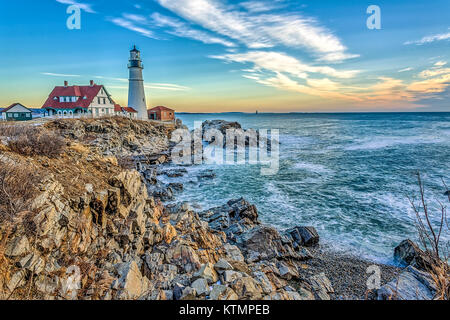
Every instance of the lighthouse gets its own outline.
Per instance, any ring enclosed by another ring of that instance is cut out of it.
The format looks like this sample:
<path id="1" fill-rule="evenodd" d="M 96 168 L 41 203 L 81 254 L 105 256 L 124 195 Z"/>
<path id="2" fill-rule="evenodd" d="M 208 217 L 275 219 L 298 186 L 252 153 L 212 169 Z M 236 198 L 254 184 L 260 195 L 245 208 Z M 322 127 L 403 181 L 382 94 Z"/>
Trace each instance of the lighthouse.
<path id="1" fill-rule="evenodd" d="M 128 66 L 129 72 L 129 85 L 128 106 L 133 108 L 138 112 L 137 117 L 140 120 L 148 120 L 147 108 L 144 87 L 144 82 L 143 78 L 142 71 L 144 67 L 140 55 L 140 51 L 136 49 L 136 45 L 130 52 L 130 57 Z"/>

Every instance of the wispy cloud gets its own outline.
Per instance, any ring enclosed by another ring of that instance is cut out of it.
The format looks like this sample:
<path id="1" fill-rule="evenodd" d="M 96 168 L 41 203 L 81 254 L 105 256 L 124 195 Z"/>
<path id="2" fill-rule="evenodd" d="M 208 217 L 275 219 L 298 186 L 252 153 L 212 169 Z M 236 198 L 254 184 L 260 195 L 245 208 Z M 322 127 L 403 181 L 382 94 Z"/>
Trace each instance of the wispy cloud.
<path id="1" fill-rule="evenodd" d="M 412 67 L 408 67 L 403 69 L 398 70 L 399 73 L 408 72 L 408 71 L 412 71 L 414 69 Z"/>
<path id="2" fill-rule="evenodd" d="M 314 66 L 308 65 L 295 58 L 284 53 L 269 51 L 251 51 L 244 53 L 228 53 L 228 54 L 209 56 L 212 58 L 220 59 L 228 62 L 249 63 L 253 63 L 253 70 L 264 70 L 276 73 L 288 73 L 299 78 L 307 78 L 309 73 L 316 74 L 320 74 L 345 79 L 354 77 L 359 71 L 357 70 L 337 70 L 334 68 L 327 66 Z"/>
<path id="3" fill-rule="evenodd" d="M 42 74 L 42 75 L 58 77 L 80 77 L 80 75 L 68 74 L 51 73 L 48 72 L 44 72 L 40 74 Z"/>
<path id="4" fill-rule="evenodd" d="M 192 89 L 189 87 L 185 86 L 176 84 L 168 83 L 148 83 L 146 82 L 144 86 L 145 88 L 150 89 L 160 90 L 177 91 L 186 91 Z M 94 76 L 94 78 L 103 80 L 120 82 L 124 83 L 124 82 L 128 83 L 129 80 L 125 78 L 119 78 L 102 76 L 96 75 L 98 76 Z M 122 86 L 112 85 L 107 87 L 117 89 L 128 89 L 128 86 Z"/>
<path id="5" fill-rule="evenodd" d="M 235 44 L 222 38 L 213 36 L 205 32 L 191 28 L 190 26 L 183 22 L 177 19 L 159 14 L 160 13 L 153 13 L 151 16 L 154 23 L 155 24 L 160 27 L 168 27 L 169 29 L 167 33 L 180 37 L 189 38 L 200 41 L 206 44 L 219 44 L 223 45 L 227 47 L 234 47 Z"/>
<path id="6" fill-rule="evenodd" d="M 187 91 L 191 89 L 188 87 L 174 84 L 162 83 L 146 83 L 144 86 L 145 88 L 150 89 L 162 90 L 175 91 Z"/>
<path id="7" fill-rule="evenodd" d="M 97 12 L 92 9 L 92 5 L 90 4 L 82 3 L 72 0 L 55 0 L 58 2 L 62 4 L 73 5 L 77 5 L 78 7 L 86 12 L 91 13 L 95 13 Z"/>
<path id="8" fill-rule="evenodd" d="M 245 1 L 238 4 L 241 6 L 251 13 L 257 13 L 270 11 L 284 7 L 284 4 L 283 4 L 279 2 L 257 1 Z"/>
<path id="9" fill-rule="evenodd" d="M 448 32 L 444 33 L 426 36 L 420 39 L 421 40 L 412 41 L 408 41 L 403 44 L 407 45 L 414 44 L 418 45 L 422 45 L 438 41 L 449 40 L 450 40 L 450 32 Z"/>
<path id="10" fill-rule="evenodd" d="M 288 13 L 280 14 L 261 12 L 262 9 L 250 12 L 239 10 L 235 6 L 227 5 L 216 0 L 156 0 L 163 6 L 183 18 L 204 28 L 240 42 L 253 49 L 264 48 L 271 48 L 277 45 L 299 48 L 305 48 L 310 51 L 323 61 L 336 62 L 351 58 L 359 56 L 347 53 L 347 49 L 331 31 L 320 25 L 316 19 Z M 252 3 L 251 7 L 256 8 L 256 2 Z M 260 7 L 263 8 L 266 4 L 261 3 Z"/>
<path id="11" fill-rule="evenodd" d="M 115 24 L 126 29 L 136 32 L 140 34 L 145 37 L 156 39 L 158 39 L 154 33 L 154 32 L 146 28 L 139 26 L 137 26 L 133 21 L 135 20 L 132 20 L 124 18 L 111 18 L 110 21 Z"/>

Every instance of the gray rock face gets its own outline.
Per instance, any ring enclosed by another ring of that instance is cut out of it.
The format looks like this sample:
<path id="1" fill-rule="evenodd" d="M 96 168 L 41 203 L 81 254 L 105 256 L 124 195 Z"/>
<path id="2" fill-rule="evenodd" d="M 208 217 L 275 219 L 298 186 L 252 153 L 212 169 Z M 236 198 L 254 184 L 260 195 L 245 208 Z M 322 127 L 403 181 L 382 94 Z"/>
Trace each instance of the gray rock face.
<path id="1" fill-rule="evenodd" d="M 229 129 L 242 129 L 241 125 L 237 122 L 231 122 L 223 120 L 207 120 L 202 123 L 202 128 L 204 133 L 208 130 L 214 129 L 219 131 L 224 135 L 226 135 L 226 131 Z"/>
<path id="2" fill-rule="evenodd" d="M 334 290 L 332 285 L 330 281 L 326 276 L 324 272 L 314 276 L 310 278 L 310 282 L 313 289 L 316 294 L 320 300 L 330 300 L 330 296 L 329 295 L 330 293 L 334 293 Z"/>
<path id="3" fill-rule="evenodd" d="M 430 274 L 419 270 L 409 265 L 406 270 L 401 273 L 398 278 L 393 280 L 377 290 L 377 300 L 432 300 L 436 292 L 436 287 Z"/>
<path id="4" fill-rule="evenodd" d="M 425 270 L 429 269 L 431 265 L 431 261 L 429 257 L 411 240 L 407 239 L 402 241 L 394 250 L 394 260 L 398 263 L 404 266 L 412 265 L 420 269 Z"/>
<path id="5" fill-rule="evenodd" d="M 319 243 L 320 238 L 315 228 L 311 226 L 305 226 L 307 227 L 300 226 L 302 227 L 295 227 L 286 231 L 286 232 L 293 240 L 296 245 L 302 246 L 306 246 L 308 247 L 316 245 Z"/>
<path id="6" fill-rule="evenodd" d="M 207 280 L 203 278 L 200 278 L 196 280 L 191 284 L 191 287 L 195 290 L 197 295 L 199 296 L 206 295 L 209 293 L 209 288 Z"/>

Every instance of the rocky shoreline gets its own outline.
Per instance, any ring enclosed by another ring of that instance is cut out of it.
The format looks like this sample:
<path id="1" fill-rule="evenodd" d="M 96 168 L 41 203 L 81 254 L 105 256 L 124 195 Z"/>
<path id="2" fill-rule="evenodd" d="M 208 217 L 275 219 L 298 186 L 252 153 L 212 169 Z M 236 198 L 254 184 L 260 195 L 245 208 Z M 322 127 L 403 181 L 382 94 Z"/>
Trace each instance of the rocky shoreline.
<path id="1" fill-rule="evenodd" d="M 42 181 L 39 194 L 33 201 L 31 209 L 34 213 L 27 221 L 33 232 L 22 223 L 15 224 L 9 232 L 4 253 L 8 267 L 7 276 L 0 278 L 0 285 L 4 288 L 1 299 L 149 299 L 180 300 L 205 299 L 222 300 L 249 299 L 290 300 L 392 298 L 387 294 L 366 291 L 367 267 L 374 264 L 357 258 L 333 253 L 320 246 L 320 236 L 312 226 L 297 226 L 285 231 L 280 231 L 259 221 L 257 207 L 244 199 L 232 199 L 220 206 L 206 210 L 199 210 L 188 203 L 175 201 L 176 194 L 183 189 L 182 183 L 164 183 L 160 176 L 179 176 L 187 173 L 183 168 L 168 170 L 164 164 L 170 162 L 170 133 L 182 124 L 160 125 L 122 120 L 100 119 L 94 121 L 80 120 L 56 121 L 46 125 L 46 129 L 56 131 L 65 137 L 72 148 L 63 156 L 73 163 L 83 163 L 85 172 L 80 172 L 77 178 L 85 186 L 74 193 L 65 192 L 73 185 L 57 171 L 48 174 Z M 41 170 L 48 170 L 53 166 L 50 159 L 23 159 L 10 151 L 6 156 L 17 161 L 30 161 Z M 380 265 L 383 285 L 394 280 L 401 270 L 394 267 Z M 132 159 L 133 168 L 118 164 L 118 158 Z M 202 172 L 197 179 L 214 179 L 214 172 Z M 95 173 L 99 181 L 88 183 Z"/>

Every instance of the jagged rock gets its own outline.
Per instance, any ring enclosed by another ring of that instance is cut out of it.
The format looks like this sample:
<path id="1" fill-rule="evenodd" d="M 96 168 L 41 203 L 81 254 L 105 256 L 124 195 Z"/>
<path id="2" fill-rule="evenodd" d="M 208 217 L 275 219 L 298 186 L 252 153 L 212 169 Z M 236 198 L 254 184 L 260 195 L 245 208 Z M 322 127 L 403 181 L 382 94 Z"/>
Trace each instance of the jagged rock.
<path id="1" fill-rule="evenodd" d="M 300 300 L 315 300 L 314 295 L 312 292 L 304 288 L 299 288 L 297 292 L 298 292 L 300 296 Z"/>
<path id="2" fill-rule="evenodd" d="M 304 259 L 306 256 L 297 254 L 288 240 L 283 238 L 283 237 L 275 228 L 266 226 L 255 226 L 255 227 L 247 231 L 240 236 L 238 240 L 238 244 L 245 249 L 247 261 L 250 262 L 255 262 L 261 260 L 269 260 L 275 258 L 285 258 Z"/>
<path id="3" fill-rule="evenodd" d="M 194 274 L 194 278 L 203 278 L 207 280 L 209 284 L 211 284 L 217 282 L 219 277 L 217 273 L 214 269 L 214 265 L 210 263 L 209 263 L 202 265 L 202 267 Z"/>
<path id="4" fill-rule="evenodd" d="M 182 183 L 169 183 L 169 187 L 173 190 L 179 191 L 183 191 L 184 187 Z"/>
<path id="5" fill-rule="evenodd" d="M 115 266 L 116 270 L 119 275 L 119 279 L 115 280 L 112 287 L 118 291 L 116 298 L 119 299 L 138 299 L 147 292 L 150 286 L 149 281 L 146 277 L 143 277 L 140 271 L 138 266 L 134 260 L 130 262 L 122 263 Z"/>
<path id="6" fill-rule="evenodd" d="M 184 285 L 177 282 L 176 282 L 173 287 L 173 296 L 175 300 L 180 300 L 183 294 L 183 289 L 184 291 L 185 287 Z"/>
<path id="7" fill-rule="evenodd" d="M 16 288 L 20 287 L 26 283 L 26 272 L 23 270 L 19 270 L 13 274 L 7 283 L 7 287 L 10 293 L 14 291 Z"/>
<path id="8" fill-rule="evenodd" d="M 226 260 L 222 258 L 214 265 L 215 270 L 219 273 L 222 273 L 227 270 L 233 270 L 233 266 Z"/>
<path id="9" fill-rule="evenodd" d="M 175 238 L 177 234 L 176 230 L 172 225 L 168 224 L 163 228 L 163 237 L 166 243 L 170 244 L 173 238 Z"/>
<path id="10" fill-rule="evenodd" d="M 15 257 L 22 256 L 30 252 L 30 245 L 28 239 L 25 235 L 21 235 L 23 236 L 16 237 L 11 241 L 7 243 L 5 253 L 5 255 L 11 257 Z"/>
<path id="11" fill-rule="evenodd" d="M 196 280 L 191 284 L 191 287 L 195 290 L 197 295 L 199 296 L 206 295 L 209 293 L 209 289 L 208 282 L 205 278 L 200 278 Z"/>
<path id="12" fill-rule="evenodd" d="M 213 170 L 205 170 L 207 171 L 200 172 L 197 176 L 197 177 L 199 180 L 212 179 L 216 177 L 216 175 Z"/>
<path id="13" fill-rule="evenodd" d="M 225 283 L 230 283 L 242 277 L 242 273 L 231 270 L 227 270 L 221 275 L 222 277 L 222 282 Z"/>
<path id="14" fill-rule="evenodd" d="M 35 274 L 38 274 L 42 272 L 45 266 L 45 262 L 44 261 L 39 255 L 34 253 L 30 253 L 19 261 L 17 265 L 21 268 L 25 269 Z"/>
<path id="15" fill-rule="evenodd" d="M 196 290 L 194 288 L 190 287 L 186 287 L 183 291 L 181 296 L 180 299 L 181 300 L 195 300 L 197 296 Z"/>
<path id="16" fill-rule="evenodd" d="M 269 279 L 265 273 L 260 271 L 257 271 L 253 273 L 254 278 L 262 288 L 264 294 L 268 294 L 272 293 L 275 289 L 274 285 L 271 283 Z"/>
<path id="17" fill-rule="evenodd" d="M 425 270 L 430 269 L 432 264 L 431 259 L 426 256 L 425 252 L 420 249 L 413 241 L 408 239 L 402 241 L 394 250 L 394 260 L 398 263 L 404 266 L 412 265 L 420 269 Z"/>
<path id="18" fill-rule="evenodd" d="M 334 290 L 330 281 L 326 276 L 325 273 L 320 273 L 320 274 L 312 276 L 310 279 L 310 283 L 314 291 L 321 301 L 322 300 L 330 300 L 329 292 L 330 293 L 334 293 Z"/>
<path id="19" fill-rule="evenodd" d="M 226 243 L 224 246 L 225 253 L 228 259 L 238 261 L 244 261 L 244 256 L 243 256 L 241 251 L 240 250 L 237 246 Z"/>
<path id="20" fill-rule="evenodd" d="M 199 258 L 195 250 L 191 247 L 178 242 L 172 246 L 168 248 L 165 254 L 165 261 L 169 264 L 173 264 L 181 267 L 184 271 L 188 273 L 199 269 L 201 265 Z"/>
<path id="21" fill-rule="evenodd" d="M 158 173 L 161 175 L 165 175 L 168 177 L 180 177 L 184 176 L 187 172 L 188 171 L 184 168 L 173 168 L 175 169 L 170 169 L 164 170 Z"/>
<path id="22" fill-rule="evenodd" d="M 299 277 L 299 274 L 295 267 L 291 266 L 290 266 L 286 263 L 282 261 L 280 263 L 279 261 L 277 265 L 279 272 L 279 276 L 283 279 L 287 280 L 296 279 Z"/>
<path id="23" fill-rule="evenodd" d="M 262 291 L 260 286 L 258 284 L 253 278 L 249 277 L 241 277 L 233 282 L 231 285 L 232 288 L 236 293 L 240 299 L 249 300 L 256 300 L 261 299 L 262 295 Z"/>
<path id="24" fill-rule="evenodd" d="M 286 232 L 293 240 L 297 245 L 302 246 L 307 246 L 307 247 L 316 245 L 320 242 L 319 241 L 320 238 L 315 228 L 311 226 L 307 226 L 309 227 L 295 227 L 286 231 Z"/>
<path id="25" fill-rule="evenodd" d="M 210 299 L 213 300 L 238 300 L 238 297 L 236 293 L 230 288 L 224 285 L 215 284 L 212 288 L 210 295 Z"/>
<path id="26" fill-rule="evenodd" d="M 412 266 L 408 266 L 406 270 L 401 273 L 398 278 L 393 280 L 380 288 L 377 292 L 377 300 L 432 300 L 434 297 L 437 290 L 434 282 L 430 274 L 417 269 Z"/>

